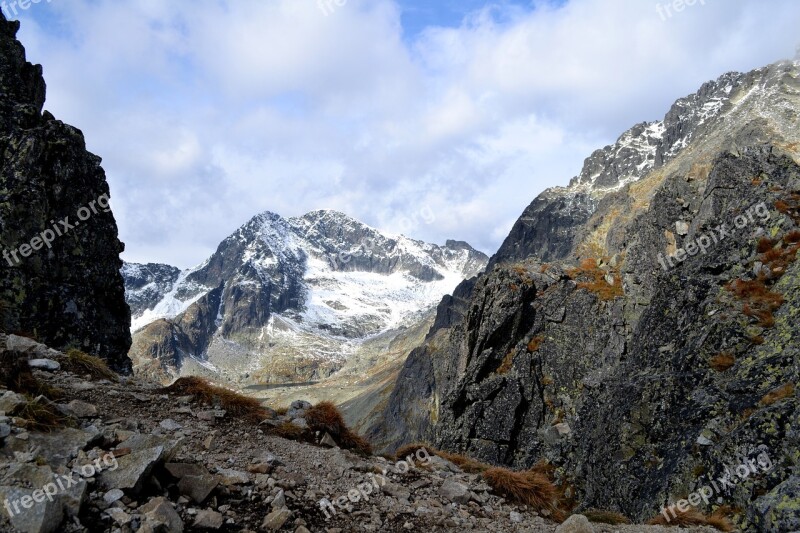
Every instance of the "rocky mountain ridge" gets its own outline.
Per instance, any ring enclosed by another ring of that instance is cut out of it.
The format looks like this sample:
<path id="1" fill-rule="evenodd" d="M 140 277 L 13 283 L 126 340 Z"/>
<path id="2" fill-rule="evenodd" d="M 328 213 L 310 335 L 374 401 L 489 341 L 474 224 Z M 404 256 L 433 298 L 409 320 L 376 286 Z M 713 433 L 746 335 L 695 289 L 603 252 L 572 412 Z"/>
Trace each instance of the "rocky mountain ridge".
<path id="1" fill-rule="evenodd" d="M 483 276 L 463 283 L 440 304 L 435 324 L 425 343 L 408 357 L 382 418 L 369 435 L 390 449 L 405 442 L 423 440 L 447 450 L 522 469 L 546 459 L 575 490 L 582 507 L 609 508 L 640 519 L 716 480 L 729 467 L 767 450 L 778 467 L 719 494 L 700 510 L 709 512 L 726 504 L 741 509 L 732 516 L 745 531 L 794 531 L 800 527 L 796 505 L 798 490 L 798 334 L 800 270 L 796 261 L 800 231 L 800 134 L 796 128 L 800 109 L 800 62 L 787 60 L 746 74 L 727 74 L 676 103 L 661 123 L 641 125 L 623 135 L 617 144 L 595 153 L 569 187 L 546 191 L 527 208 Z"/>
<path id="2" fill-rule="evenodd" d="M 383 233 L 336 211 L 317 211 L 290 220 L 268 212 L 253 218 L 221 243 L 214 255 L 199 266 L 184 273 L 165 265 L 123 265 L 122 274 L 126 281 L 126 297 L 133 311 L 134 342 L 131 354 L 137 370 L 167 381 L 183 372 L 217 371 L 230 380 L 246 374 L 243 383 L 279 383 L 317 380 L 339 369 L 366 339 L 411 326 L 461 281 L 481 272 L 489 258 L 462 242 L 449 241 L 443 247 Z"/>

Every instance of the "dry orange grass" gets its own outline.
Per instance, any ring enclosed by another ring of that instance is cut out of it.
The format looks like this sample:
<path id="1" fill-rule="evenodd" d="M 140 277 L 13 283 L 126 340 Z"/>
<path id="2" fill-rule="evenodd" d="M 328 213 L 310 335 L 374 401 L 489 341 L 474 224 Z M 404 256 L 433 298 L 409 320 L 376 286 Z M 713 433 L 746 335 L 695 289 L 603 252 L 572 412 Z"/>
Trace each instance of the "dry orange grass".
<path id="1" fill-rule="evenodd" d="M 501 364 L 496 371 L 497 374 L 502 375 L 506 374 L 512 367 L 515 353 L 513 349 L 503 358 Z"/>
<path id="2" fill-rule="evenodd" d="M 224 410 L 229 414 L 238 418 L 242 418 L 255 423 L 259 423 L 267 419 L 271 418 L 269 413 L 258 400 L 244 396 L 235 392 L 212 384 L 203 378 L 195 377 L 182 377 L 164 390 L 170 393 L 194 396 L 202 402 Z"/>
<path id="3" fill-rule="evenodd" d="M 784 399 L 792 397 L 795 392 L 795 383 L 788 383 L 776 389 L 775 389 L 764 396 L 760 401 L 760 405 L 765 406 L 770 406 Z"/>
<path id="4" fill-rule="evenodd" d="M 411 455 L 415 454 L 420 450 L 424 449 L 429 455 L 440 457 L 454 464 L 460 468 L 465 472 L 475 474 L 484 472 L 492 467 L 489 465 L 476 460 L 465 455 L 446 452 L 438 450 L 431 446 L 423 443 L 413 443 L 404 446 L 397 450 L 394 457 L 395 460 L 401 460 Z"/>
<path id="5" fill-rule="evenodd" d="M 516 472 L 503 468 L 491 468 L 483 472 L 484 479 L 495 492 L 512 501 L 530 506 L 536 511 L 551 516 L 557 521 L 562 521 L 565 517 L 559 506 L 559 490 L 546 475 L 532 470 L 520 472 Z"/>
<path id="6" fill-rule="evenodd" d="M 690 510 L 683 512 L 676 509 L 674 518 L 671 512 L 667 511 L 670 516 L 670 520 L 666 519 L 663 514 L 660 514 L 649 521 L 647 525 L 659 525 L 669 527 L 702 526 L 710 526 L 724 532 L 734 532 L 735 528 L 728 518 L 718 512 L 709 516 L 694 510 Z"/>
<path id="7" fill-rule="evenodd" d="M 544 337 L 540 335 L 535 337 L 528 343 L 527 348 L 528 352 L 533 353 L 539 350 L 544 340 Z"/>
<path id="8" fill-rule="evenodd" d="M 341 413 L 333 403 L 325 401 L 313 406 L 306 411 L 304 418 L 312 431 L 327 432 L 342 448 L 354 450 L 366 454 L 372 454 L 372 448 L 369 442 L 359 435 L 355 433 L 347 426 Z"/>
<path id="9" fill-rule="evenodd" d="M 722 372 L 726 371 L 734 366 L 735 362 L 735 357 L 731 354 L 727 352 L 723 352 L 713 357 L 710 361 L 710 367 L 714 370 L 718 372 Z"/>
<path id="10" fill-rule="evenodd" d="M 571 269 L 566 273 L 574 280 L 580 280 L 577 284 L 579 289 L 585 289 L 593 293 L 602 301 L 610 301 L 625 295 L 624 294 L 621 275 L 617 272 L 610 272 L 614 279 L 614 283 L 610 284 L 606 279 L 607 272 L 600 268 L 596 259 L 592 258 L 588 258 L 581 261 L 580 266 L 576 268 Z"/>
<path id="11" fill-rule="evenodd" d="M 612 525 L 627 525 L 632 523 L 626 516 L 616 512 L 597 510 L 590 510 L 582 513 L 591 522 Z"/>

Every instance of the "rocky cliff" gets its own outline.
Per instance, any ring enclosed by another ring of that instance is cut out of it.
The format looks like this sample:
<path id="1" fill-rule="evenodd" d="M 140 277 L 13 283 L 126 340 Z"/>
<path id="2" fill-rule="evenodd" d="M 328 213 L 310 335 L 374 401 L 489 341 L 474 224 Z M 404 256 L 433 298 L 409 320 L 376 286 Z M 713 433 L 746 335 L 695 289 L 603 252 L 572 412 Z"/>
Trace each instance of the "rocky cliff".
<path id="1" fill-rule="evenodd" d="M 119 273 L 123 244 L 118 240 L 116 224 L 109 205 L 109 189 L 99 157 L 87 152 L 82 132 L 57 120 L 48 112 L 43 112 L 45 89 L 41 66 L 27 63 L 22 45 L 15 39 L 20 22 L 6 20 L 0 15 L 0 215 L 0 244 L 3 256 L 0 266 L 0 317 L 3 329 L 33 336 L 55 347 L 76 347 L 102 356 L 118 371 L 129 371 L 131 367 L 127 354 L 130 343 L 130 314 L 124 299 L 124 285 Z"/>
<path id="2" fill-rule="evenodd" d="M 390 448 L 417 439 L 495 463 L 527 469 L 542 458 L 550 462 L 574 489 L 582 508 L 613 509 L 640 520 L 722 478 L 727 470 L 767 453 L 774 468 L 721 487 L 705 510 L 730 504 L 742 529 L 756 531 L 793 531 L 798 529 L 798 371 L 800 295 L 800 266 L 796 261 L 800 238 L 800 134 L 797 127 L 800 104 L 800 62 L 781 62 L 747 74 L 729 73 L 675 104 L 663 121 L 635 126 L 613 145 L 595 153 L 569 187 L 545 191 L 523 214 L 482 277 L 464 283 L 440 305 L 436 323 L 425 343 L 408 357 L 381 422 L 372 429 L 371 437 Z"/>
<path id="3" fill-rule="evenodd" d="M 215 253 L 205 263 L 185 272 L 163 265 L 125 265 L 122 272 L 126 280 L 126 297 L 134 313 L 134 342 L 130 353 L 138 372 L 166 381 L 182 374 L 206 374 L 242 384 L 274 384 L 313 381 L 330 376 L 363 346 L 366 340 L 417 325 L 439 300 L 464 279 L 478 274 L 486 265 L 489 258 L 462 242 L 450 241 L 441 246 L 383 233 L 344 214 L 327 210 L 289 219 L 267 212 L 253 218 L 222 242 Z"/>

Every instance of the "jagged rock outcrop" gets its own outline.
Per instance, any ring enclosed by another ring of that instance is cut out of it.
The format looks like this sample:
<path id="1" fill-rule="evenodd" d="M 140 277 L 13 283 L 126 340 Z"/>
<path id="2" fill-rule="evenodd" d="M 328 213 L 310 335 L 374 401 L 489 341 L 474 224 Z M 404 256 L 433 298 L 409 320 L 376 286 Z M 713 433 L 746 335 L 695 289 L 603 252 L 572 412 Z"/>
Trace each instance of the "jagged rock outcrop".
<path id="1" fill-rule="evenodd" d="M 425 344 L 412 353 L 399 377 L 382 422 L 373 428 L 370 436 L 389 447 L 420 439 L 494 463 L 526 468 L 546 458 L 576 490 L 581 506 L 618 510 L 639 521 L 659 513 L 660 508 L 718 480 L 729 469 L 766 455 L 772 466 L 715 492 L 713 505 L 727 504 L 742 509 L 735 519 L 747 531 L 789 531 L 796 529 L 798 468 L 799 372 L 800 263 L 796 262 L 800 235 L 800 138 L 797 127 L 800 104 L 800 62 L 783 62 L 746 74 L 728 74 L 675 105 L 662 124 L 633 128 L 615 145 L 595 154 L 568 188 L 547 191 L 527 209 L 484 275 L 463 285 L 441 303 L 436 325 Z"/>
<path id="2" fill-rule="evenodd" d="M 0 213 L 0 245 L 3 255 L 0 266 L 0 325 L 7 331 L 23 332 L 56 347 L 73 346 L 103 356 L 116 370 L 129 371 L 131 366 L 127 354 L 130 344 L 130 314 L 124 299 L 124 286 L 119 271 L 122 264 L 119 255 L 125 246 L 118 240 L 117 227 L 109 205 L 109 189 L 99 158 L 87 151 L 80 131 L 55 119 L 49 112 L 42 112 L 45 99 L 45 86 L 41 66 L 27 63 L 23 46 L 15 38 L 20 22 L 6 20 L 0 15 Z"/>
<path id="3" fill-rule="evenodd" d="M 124 265 L 128 301 L 134 311 L 134 339 L 131 354 L 136 370 L 166 381 L 182 374 L 210 373 L 242 384 L 304 382 L 331 376 L 370 338 L 417 325 L 440 298 L 463 280 L 482 271 L 489 258 L 461 241 L 450 241 L 440 246 L 382 233 L 346 215 L 330 210 L 313 212 L 301 217 L 288 219 L 266 212 L 253 218 L 221 243 L 214 255 L 197 268 L 181 273 L 166 265 Z"/>

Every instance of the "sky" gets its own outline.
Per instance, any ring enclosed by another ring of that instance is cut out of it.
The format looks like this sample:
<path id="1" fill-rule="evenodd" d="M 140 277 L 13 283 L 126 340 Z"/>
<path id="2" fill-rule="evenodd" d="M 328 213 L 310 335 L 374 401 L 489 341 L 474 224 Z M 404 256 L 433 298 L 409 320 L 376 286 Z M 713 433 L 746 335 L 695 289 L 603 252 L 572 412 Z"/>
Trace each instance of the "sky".
<path id="1" fill-rule="evenodd" d="M 102 157 L 127 261 L 168 263 L 185 269 L 204 261 L 224 238 L 256 214 L 268 210 L 290 218 L 317 209 L 336 209 L 383 230 L 442 244 L 449 238 L 464 240 L 488 254 L 495 252 L 524 208 L 545 188 L 566 185 L 593 151 L 613 142 L 633 124 L 661 119 L 675 100 L 696 91 L 702 83 L 729 71 L 747 71 L 794 55 L 800 40 L 800 3 L 795 0 L 699 0 L 676 11 L 672 1 L 628 0 L 168 0 L 42 0 L 14 13 L 6 0 L 3 12 L 22 22 L 20 37 L 32 62 L 42 64 L 48 87 L 46 110 L 84 132 L 88 149 Z"/>

